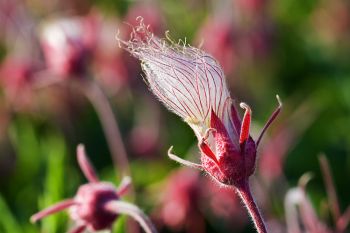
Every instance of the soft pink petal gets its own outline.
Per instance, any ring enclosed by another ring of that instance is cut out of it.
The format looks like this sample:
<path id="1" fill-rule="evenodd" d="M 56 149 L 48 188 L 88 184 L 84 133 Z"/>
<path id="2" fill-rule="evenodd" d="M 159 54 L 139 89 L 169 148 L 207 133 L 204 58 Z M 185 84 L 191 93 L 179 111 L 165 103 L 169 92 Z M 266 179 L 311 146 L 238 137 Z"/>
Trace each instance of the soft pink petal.
<path id="1" fill-rule="evenodd" d="M 76 204 L 74 200 L 72 199 L 68 199 L 63 201 L 62 201 L 51 206 L 33 215 L 30 219 L 31 222 L 35 222 L 54 213 L 61 211 L 71 206 Z"/>
<path id="2" fill-rule="evenodd" d="M 99 181 L 95 171 L 93 167 L 89 161 L 86 155 L 85 149 L 84 145 L 80 144 L 79 144 L 77 148 L 77 158 L 79 165 L 85 176 L 87 178 L 89 182 L 97 182 Z"/>

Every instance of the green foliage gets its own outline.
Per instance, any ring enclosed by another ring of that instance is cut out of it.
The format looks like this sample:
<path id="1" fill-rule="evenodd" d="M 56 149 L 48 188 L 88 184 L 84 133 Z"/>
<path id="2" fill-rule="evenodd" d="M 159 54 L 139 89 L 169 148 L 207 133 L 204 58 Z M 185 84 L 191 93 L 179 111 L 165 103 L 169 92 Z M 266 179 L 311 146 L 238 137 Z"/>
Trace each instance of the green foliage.
<path id="1" fill-rule="evenodd" d="M 0 196 L 0 207 L 1 211 L 0 226 L 0 231 L 2 232 L 6 232 L 21 233 L 22 231 L 21 226 L 18 222 L 16 218 L 11 211 L 2 196 Z"/>
<path id="2" fill-rule="evenodd" d="M 44 189 L 43 193 L 39 198 L 39 209 L 43 209 L 49 206 L 66 198 L 65 196 L 66 182 L 69 182 L 69 179 L 66 175 L 67 165 L 66 161 L 67 153 L 65 143 L 62 136 L 51 135 L 42 141 L 42 151 L 45 156 L 45 170 Z M 56 232 L 63 232 L 66 224 L 66 214 L 56 214 L 46 218 L 42 220 L 42 231 L 55 233 Z"/>

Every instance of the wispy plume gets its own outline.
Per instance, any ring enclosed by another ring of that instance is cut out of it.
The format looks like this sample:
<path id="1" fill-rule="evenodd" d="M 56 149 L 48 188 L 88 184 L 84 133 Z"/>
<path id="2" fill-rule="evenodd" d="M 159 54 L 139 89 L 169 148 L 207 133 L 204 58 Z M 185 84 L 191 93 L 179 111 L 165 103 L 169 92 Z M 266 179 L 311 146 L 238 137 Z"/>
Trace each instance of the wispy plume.
<path id="1" fill-rule="evenodd" d="M 201 50 L 193 47 L 180 40 L 177 44 L 166 34 L 166 39 L 156 38 L 143 21 L 139 16 L 139 25 L 133 28 L 130 39 L 125 41 L 116 36 L 119 45 L 141 61 L 141 65 L 145 75 L 144 79 L 150 89 L 167 108 L 179 116 L 192 127 L 198 139 L 198 144 L 201 154 L 201 164 L 184 160 L 172 153 L 172 146 L 169 150 L 168 154 L 170 158 L 184 165 L 196 168 L 205 171 L 218 182 L 235 188 L 246 206 L 259 232 L 265 233 L 266 229 L 263 220 L 251 194 L 248 180 L 255 170 L 256 154 L 258 145 L 267 129 L 280 112 L 282 105 L 278 97 L 279 105 L 267 122 L 256 142 L 250 137 L 250 129 L 252 110 L 247 104 L 241 102 L 240 107 L 246 111 L 241 121 L 227 87 L 224 74 L 220 65 L 212 56 Z"/>

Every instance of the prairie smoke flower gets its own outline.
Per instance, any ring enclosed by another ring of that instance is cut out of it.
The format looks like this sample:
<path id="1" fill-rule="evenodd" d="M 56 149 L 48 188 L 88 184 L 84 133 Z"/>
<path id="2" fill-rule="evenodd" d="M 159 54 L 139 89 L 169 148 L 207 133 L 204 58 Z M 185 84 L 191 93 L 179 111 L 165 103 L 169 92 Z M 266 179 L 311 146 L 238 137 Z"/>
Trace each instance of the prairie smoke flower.
<path id="1" fill-rule="evenodd" d="M 179 159 L 169 151 L 169 156 L 187 165 L 206 170 L 211 175 L 222 184 L 231 185 L 236 185 L 252 174 L 254 169 L 256 149 L 264 133 L 280 111 L 281 103 L 267 123 L 256 143 L 249 134 L 252 109 L 246 104 L 241 102 L 240 107 L 246 110 L 242 121 L 241 121 L 228 91 L 222 69 L 213 57 L 203 51 L 190 46 L 176 44 L 167 42 L 154 36 L 141 21 L 140 25 L 134 29 L 131 40 L 127 41 L 119 40 L 120 44 L 134 56 L 142 61 L 142 67 L 146 75 L 145 80 L 154 94 L 172 111 L 181 117 L 190 125 L 198 138 L 202 164 L 189 163 Z"/>
<path id="2" fill-rule="evenodd" d="M 117 189 L 113 184 L 106 182 L 101 182 L 95 173 L 94 169 L 89 162 L 86 156 L 84 146 L 80 144 L 77 149 L 77 155 L 78 163 L 89 183 L 80 186 L 76 195 L 74 198 L 62 201 L 35 214 L 31 217 L 31 221 L 35 222 L 47 216 L 65 209 L 69 209 L 69 213 L 72 220 L 76 221 L 76 227 L 71 230 L 70 233 L 81 233 L 86 229 L 92 232 L 108 229 L 110 229 L 119 214 L 128 214 L 138 221 L 147 233 L 155 233 L 157 232 L 148 218 L 139 208 L 132 204 L 118 200 L 127 192 L 131 182 L 130 177 L 124 177 L 119 187 Z"/>
<path id="3" fill-rule="evenodd" d="M 145 80 L 151 90 L 165 106 L 183 119 L 194 131 L 199 141 L 198 146 L 201 152 L 201 164 L 190 162 L 182 159 L 172 153 L 172 146 L 168 152 L 169 157 L 185 165 L 204 170 L 220 183 L 226 185 L 235 186 L 251 215 L 259 232 L 267 232 L 249 189 L 248 178 L 252 175 L 255 169 L 256 154 L 257 148 L 265 131 L 279 113 L 281 108 L 281 103 L 278 97 L 279 105 L 266 124 L 256 142 L 250 137 L 250 125 L 252 112 L 249 106 L 244 103 L 239 104 L 245 111 L 244 118 L 240 119 L 227 88 L 223 72 L 220 66 L 212 56 L 199 49 L 189 46 L 185 42 L 176 44 L 168 38 L 171 43 L 156 37 L 151 33 L 140 18 L 140 25 L 134 28 L 129 41 L 124 41 L 118 38 L 119 45 L 141 61 L 141 65 L 146 75 Z"/>

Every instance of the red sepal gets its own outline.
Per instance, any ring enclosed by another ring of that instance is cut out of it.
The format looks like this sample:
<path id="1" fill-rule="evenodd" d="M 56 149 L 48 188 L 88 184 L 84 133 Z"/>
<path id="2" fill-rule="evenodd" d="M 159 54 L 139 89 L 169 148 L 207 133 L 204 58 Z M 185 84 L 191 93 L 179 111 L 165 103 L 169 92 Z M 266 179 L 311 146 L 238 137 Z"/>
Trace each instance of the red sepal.
<path id="1" fill-rule="evenodd" d="M 246 141 L 249 137 L 250 130 L 251 116 L 251 111 L 249 107 L 248 106 L 244 106 L 245 110 L 246 109 L 242 122 L 240 135 L 239 142 L 241 144 Z"/>
<path id="2" fill-rule="evenodd" d="M 218 166 L 219 164 L 219 163 L 215 155 L 208 145 L 203 141 L 199 144 L 199 146 L 200 150 L 207 156 L 213 160 Z"/>

